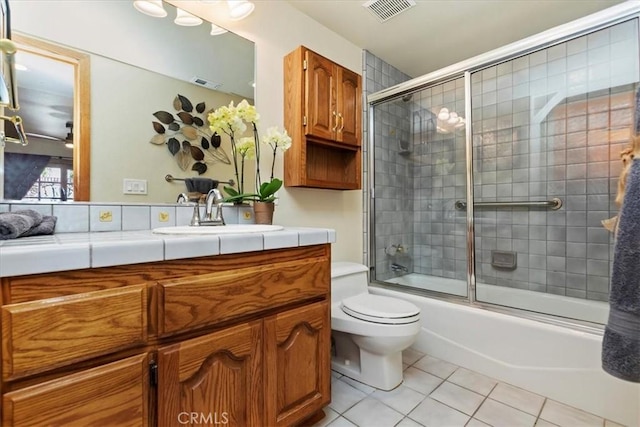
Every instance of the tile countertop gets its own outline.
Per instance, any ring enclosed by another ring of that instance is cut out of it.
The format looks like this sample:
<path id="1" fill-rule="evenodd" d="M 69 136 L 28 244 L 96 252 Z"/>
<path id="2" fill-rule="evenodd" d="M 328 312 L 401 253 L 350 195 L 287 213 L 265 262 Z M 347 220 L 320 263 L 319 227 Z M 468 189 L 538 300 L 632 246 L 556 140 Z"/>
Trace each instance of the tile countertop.
<path id="1" fill-rule="evenodd" d="M 77 233 L 62 233 L 46 236 L 37 236 L 0 241 L 0 277 L 18 276 L 22 275 L 150 262 L 216 255 L 258 251 L 331 243 L 335 243 L 336 237 L 334 229 L 287 227 L 280 231 L 257 233 L 213 235 L 165 235 L 155 234 L 150 230 Z"/>

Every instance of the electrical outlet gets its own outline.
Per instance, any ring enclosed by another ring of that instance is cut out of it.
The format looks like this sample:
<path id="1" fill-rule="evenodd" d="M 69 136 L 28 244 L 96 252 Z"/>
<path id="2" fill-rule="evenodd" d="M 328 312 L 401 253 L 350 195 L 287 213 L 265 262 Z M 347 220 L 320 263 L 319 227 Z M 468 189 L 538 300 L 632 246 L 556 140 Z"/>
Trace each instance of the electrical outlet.
<path id="1" fill-rule="evenodd" d="M 131 179 L 123 179 L 123 194 L 127 194 L 146 195 L 147 193 L 147 180 Z"/>

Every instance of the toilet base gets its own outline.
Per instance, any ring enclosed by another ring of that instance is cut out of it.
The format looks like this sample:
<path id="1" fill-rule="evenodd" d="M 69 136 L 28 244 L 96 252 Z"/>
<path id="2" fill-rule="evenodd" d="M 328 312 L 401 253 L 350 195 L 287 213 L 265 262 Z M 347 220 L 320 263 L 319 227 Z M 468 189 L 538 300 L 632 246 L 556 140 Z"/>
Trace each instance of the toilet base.
<path id="1" fill-rule="evenodd" d="M 332 358 L 331 366 L 333 370 L 353 379 L 380 390 L 388 391 L 393 389 L 402 383 L 403 377 L 401 351 L 387 356 L 373 355 L 369 355 L 373 357 L 364 356 L 364 366 L 350 361 L 347 366 L 345 359 L 340 359 L 336 357 Z"/>
<path id="2" fill-rule="evenodd" d="M 331 363 L 332 369 L 346 376 L 373 387 L 387 391 L 396 388 L 403 381 L 402 351 L 394 351 L 388 354 L 383 355 L 370 352 L 355 344 L 352 338 L 349 334 L 333 331 L 332 336 L 335 343 L 335 353 L 333 354 Z"/>

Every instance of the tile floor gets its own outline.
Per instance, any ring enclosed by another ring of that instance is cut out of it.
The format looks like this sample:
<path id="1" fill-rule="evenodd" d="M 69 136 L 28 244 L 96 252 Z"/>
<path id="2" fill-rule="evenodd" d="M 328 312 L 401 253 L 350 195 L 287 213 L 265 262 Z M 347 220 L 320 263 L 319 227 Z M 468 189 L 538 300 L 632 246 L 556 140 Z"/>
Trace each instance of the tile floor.
<path id="1" fill-rule="evenodd" d="M 535 427 L 621 427 L 618 424 L 488 377 L 411 349 L 403 351 L 404 381 L 400 386 L 389 392 L 378 390 L 332 371 L 332 403 L 324 410 L 326 417 L 312 427 L 417 427 L 421 426 L 434 427 Z"/>

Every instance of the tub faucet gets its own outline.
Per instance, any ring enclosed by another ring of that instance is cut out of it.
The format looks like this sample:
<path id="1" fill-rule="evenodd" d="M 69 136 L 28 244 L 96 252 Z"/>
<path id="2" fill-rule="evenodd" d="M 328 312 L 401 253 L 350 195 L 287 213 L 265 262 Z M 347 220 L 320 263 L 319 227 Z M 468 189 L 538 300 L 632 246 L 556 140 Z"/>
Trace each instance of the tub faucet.
<path id="1" fill-rule="evenodd" d="M 392 272 L 403 272 L 407 273 L 409 272 L 407 267 L 404 266 L 397 263 L 392 263 L 390 267 Z"/>

